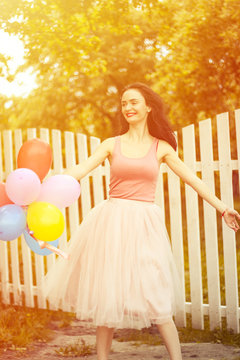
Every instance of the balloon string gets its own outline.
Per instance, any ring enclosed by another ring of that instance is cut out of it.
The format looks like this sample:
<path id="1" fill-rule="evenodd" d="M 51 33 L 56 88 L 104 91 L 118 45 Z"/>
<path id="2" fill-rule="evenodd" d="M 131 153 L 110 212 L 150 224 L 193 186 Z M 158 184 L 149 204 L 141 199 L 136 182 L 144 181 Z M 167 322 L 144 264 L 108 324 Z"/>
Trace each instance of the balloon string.
<path id="1" fill-rule="evenodd" d="M 68 259 L 69 258 L 69 254 L 68 254 L 54 246 L 47 243 L 48 242 L 42 241 L 40 240 L 35 237 L 33 231 L 30 230 L 27 225 L 27 230 L 29 234 L 39 245 L 41 249 L 42 249 L 46 248 L 55 253 L 58 255 L 62 256 L 64 259 Z"/>
<path id="2" fill-rule="evenodd" d="M 26 215 L 28 208 L 28 206 L 26 205 L 21 205 L 21 207 L 25 213 Z"/>
<path id="3" fill-rule="evenodd" d="M 41 249 L 42 249 L 46 248 L 55 253 L 58 255 L 62 256 L 64 259 L 68 259 L 69 258 L 69 254 L 66 253 L 52 245 L 51 245 L 46 242 L 39 240 L 37 240 L 38 243 Z"/>

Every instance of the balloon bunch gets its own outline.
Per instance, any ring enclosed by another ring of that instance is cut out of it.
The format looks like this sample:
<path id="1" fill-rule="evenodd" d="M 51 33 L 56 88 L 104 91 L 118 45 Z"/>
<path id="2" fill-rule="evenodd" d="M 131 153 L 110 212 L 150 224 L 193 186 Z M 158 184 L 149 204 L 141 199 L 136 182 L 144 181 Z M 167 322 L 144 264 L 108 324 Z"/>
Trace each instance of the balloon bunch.
<path id="1" fill-rule="evenodd" d="M 72 177 L 68 175 L 57 175 L 50 177 L 41 183 L 47 174 L 51 166 L 52 160 L 52 152 L 49 144 L 39 139 L 34 139 L 26 142 L 22 145 L 18 154 L 17 162 L 18 168 L 9 174 L 5 183 L 0 183 L 0 240 L 9 241 L 16 239 L 23 233 L 25 239 L 28 246 L 36 253 L 40 255 L 48 255 L 53 252 L 65 258 L 69 256 L 57 248 L 59 242 L 59 238 L 63 232 L 65 226 L 63 214 L 60 209 L 67 207 L 80 197 L 80 184 Z"/>

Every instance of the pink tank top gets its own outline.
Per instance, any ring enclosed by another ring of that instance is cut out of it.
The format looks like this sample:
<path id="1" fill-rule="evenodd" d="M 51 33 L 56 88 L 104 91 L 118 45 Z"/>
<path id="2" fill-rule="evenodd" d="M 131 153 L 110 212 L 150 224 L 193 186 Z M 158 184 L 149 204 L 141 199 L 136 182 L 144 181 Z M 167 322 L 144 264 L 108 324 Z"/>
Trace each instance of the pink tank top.
<path id="1" fill-rule="evenodd" d="M 113 198 L 119 198 L 143 201 L 153 202 L 155 198 L 155 192 L 159 169 L 159 165 L 156 154 L 157 152 L 158 139 L 155 138 L 149 150 L 146 155 L 140 158 L 131 158 L 124 156 L 121 152 L 121 141 L 119 135 L 116 139 L 114 149 L 112 156 L 112 161 L 110 169 L 110 183 L 109 196 Z"/>

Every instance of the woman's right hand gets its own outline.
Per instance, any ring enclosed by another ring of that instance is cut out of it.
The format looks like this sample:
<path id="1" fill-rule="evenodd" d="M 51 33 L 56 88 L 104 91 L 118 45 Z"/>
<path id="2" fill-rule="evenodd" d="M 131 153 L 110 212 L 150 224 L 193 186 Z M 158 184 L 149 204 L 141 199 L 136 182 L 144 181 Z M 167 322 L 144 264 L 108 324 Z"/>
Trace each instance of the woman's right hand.
<path id="1" fill-rule="evenodd" d="M 240 227 L 239 226 L 238 221 L 240 221 L 240 215 L 236 210 L 229 208 L 228 208 L 224 211 L 223 216 L 224 220 L 228 227 L 229 227 L 235 231 L 236 232 L 238 231 Z"/>

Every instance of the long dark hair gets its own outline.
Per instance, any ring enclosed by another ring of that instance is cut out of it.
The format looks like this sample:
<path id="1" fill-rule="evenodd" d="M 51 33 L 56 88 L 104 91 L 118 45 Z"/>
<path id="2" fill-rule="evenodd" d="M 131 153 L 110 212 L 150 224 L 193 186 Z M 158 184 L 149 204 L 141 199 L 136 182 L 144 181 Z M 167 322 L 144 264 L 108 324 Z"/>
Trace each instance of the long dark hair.
<path id="1" fill-rule="evenodd" d="M 148 114 L 147 122 L 149 133 L 153 136 L 159 139 L 165 140 L 167 142 L 176 150 L 177 146 L 175 135 L 166 116 L 163 103 L 159 95 L 146 85 L 142 83 L 134 83 L 129 85 L 124 88 L 121 94 L 121 99 L 125 91 L 132 89 L 138 90 L 144 98 L 147 106 L 148 106 L 152 109 Z M 118 118 L 120 122 L 121 126 L 120 134 L 123 134 L 127 132 L 129 128 L 129 124 L 124 117 L 121 110 L 121 105 L 118 112 Z"/>

